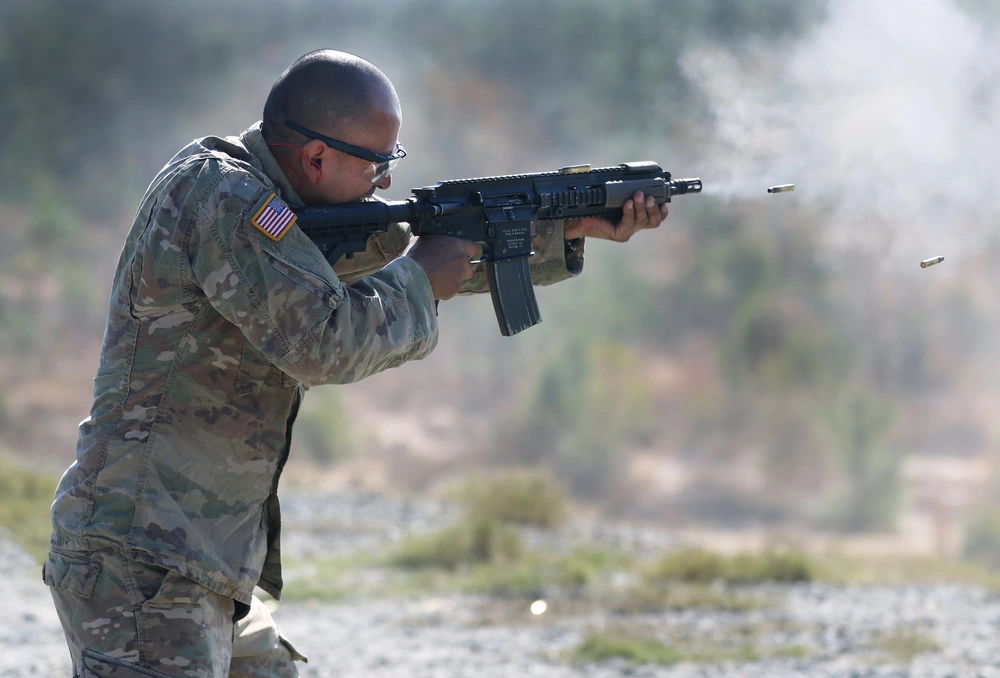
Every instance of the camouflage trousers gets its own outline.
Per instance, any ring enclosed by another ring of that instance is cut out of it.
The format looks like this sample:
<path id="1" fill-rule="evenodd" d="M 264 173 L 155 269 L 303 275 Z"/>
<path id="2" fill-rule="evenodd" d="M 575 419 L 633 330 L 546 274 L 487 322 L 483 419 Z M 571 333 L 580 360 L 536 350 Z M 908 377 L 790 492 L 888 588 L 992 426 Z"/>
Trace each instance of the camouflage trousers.
<path id="1" fill-rule="evenodd" d="M 247 615 L 234 622 L 237 606 L 245 613 L 247 607 L 168 570 L 128 559 L 111 548 L 90 552 L 51 550 L 42 575 L 50 588 L 72 655 L 75 677 L 135 678 L 140 677 L 290 677 L 299 675 L 293 660 L 306 661 L 282 635 L 264 604 L 255 597 Z"/>

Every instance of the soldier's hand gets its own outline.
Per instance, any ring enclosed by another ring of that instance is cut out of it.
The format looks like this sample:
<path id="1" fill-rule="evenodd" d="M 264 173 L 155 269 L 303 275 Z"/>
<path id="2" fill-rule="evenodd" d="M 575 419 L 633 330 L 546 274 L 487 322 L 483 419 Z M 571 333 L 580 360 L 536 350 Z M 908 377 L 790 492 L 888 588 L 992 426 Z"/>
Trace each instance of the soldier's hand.
<path id="1" fill-rule="evenodd" d="M 440 235 L 418 236 L 405 254 L 420 263 L 429 278 L 435 300 L 445 300 L 455 296 L 465 281 L 472 277 L 473 271 L 471 260 L 479 251 L 478 245 L 468 240 Z"/>
<path id="2" fill-rule="evenodd" d="M 642 192 L 636 192 L 632 198 L 623 204 L 623 217 L 616 223 L 604 217 L 584 217 L 566 220 L 564 227 L 564 236 L 567 241 L 581 237 L 587 237 L 611 240 L 617 242 L 627 242 L 638 230 L 657 228 L 668 216 L 668 207 L 666 203 L 657 205 L 653 197 L 645 197 Z"/>

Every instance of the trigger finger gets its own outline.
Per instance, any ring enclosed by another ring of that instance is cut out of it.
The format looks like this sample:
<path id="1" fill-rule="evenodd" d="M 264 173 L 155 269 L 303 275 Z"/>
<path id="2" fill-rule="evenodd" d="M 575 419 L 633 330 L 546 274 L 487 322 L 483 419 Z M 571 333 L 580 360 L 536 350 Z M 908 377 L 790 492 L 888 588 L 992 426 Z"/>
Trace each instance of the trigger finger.
<path id="1" fill-rule="evenodd" d="M 463 240 L 463 248 L 467 256 L 471 259 L 478 258 L 481 250 L 479 244 L 469 240 Z"/>

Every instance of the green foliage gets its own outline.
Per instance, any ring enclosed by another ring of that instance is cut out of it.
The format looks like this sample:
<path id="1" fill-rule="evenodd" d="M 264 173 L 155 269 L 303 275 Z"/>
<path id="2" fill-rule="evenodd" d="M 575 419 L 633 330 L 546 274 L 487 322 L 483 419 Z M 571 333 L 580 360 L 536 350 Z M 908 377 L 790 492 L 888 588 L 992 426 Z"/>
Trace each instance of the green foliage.
<path id="1" fill-rule="evenodd" d="M 49 509 L 52 502 L 58 480 L 56 476 L 32 470 L 0 458 L 0 510 L 0 526 L 10 533 L 32 556 L 42 561 L 47 553 L 51 528 Z"/>
<path id="2" fill-rule="evenodd" d="M 834 329 L 813 322 L 812 314 L 794 300 L 759 294 L 746 299 L 737 310 L 732 333 L 723 341 L 722 352 L 728 375 L 733 383 L 745 383 L 750 380 L 752 386 L 774 392 L 799 392 L 803 389 L 814 389 L 827 385 L 840 374 L 844 364 L 842 344 L 833 333 Z"/>
<path id="3" fill-rule="evenodd" d="M 688 640 L 668 645 L 657 639 L 628 633 L 623 629 L 614 629 L 606 632 L 590 632 L 579 646 L 569 654 L 570 660 L 578 662 L 600 662 L 620 658 L 635 664 L 659 664 L 668 665 L 680 662 L 712 663 L 731 662 L 752 662 L 774 657 L 808 657 L 808 651 L 800 646 L 759 647 L 745 642 L 721 643 L 717 641 L 700 642 Z"/>
<path id="4" fill-rule="evenodd" d="M 995 569 L 1000 569 L 1000 510 L 993 508 L 982 512 L 972 520 L 966 530 L 962 552 L 963 558 L 975 562 L 981 563 Z"/>
<path id="5" fill-rule="evenodd" d="M 780 592 L 759 592 L 746 585 L 764 581 L 822 581 L 842 585 L 963 584 L 1000 592 L 1000 577 L 977 563 L 911 558 L 862 558 L 825 554 L 821 560 L 791 553 L 775 558 L 766 553 L 756 556 L 726 557 L 694 551 L 674 562 L 649 564 L 603 548 L 584 548 L 562 553 L 523 549 L 487 560 L 480 549 L 473 555 L 468 536 L 458 536 L 456 531 L 447 531 L 408 541 L 387 558 L 384 554 L 364 552 L 337 558 L 285 563 L 286 583 L 283 599 L 337 601 L 352 598 L 420 597 L 435 594 L 474 593 L 500 597 L 576 601 L 588 610 L 594 606 L 619 615 L 659 614 L 667 610 L 721 610 L 735 612 L 781 608 L 784 603 Z M 443 549 L 448 555 L 438 557 L 434 548 Z M 621 586 L 621 576 L 631 583 Z M 405 566 L 395 562 L 402 555 Z"/>
<path id="6" fill-rule="evenodd" d="M 387 560 L 393 566 L 412 569 L 435 568 L 454 570 L 461 566 L 483 563 L 509 563 L 517 561 L 522 555 L 523 545 L 518 533 L 512 528 L 491 520 L 471 519 L 439 532 L 410 538 L 404 541 Z"/>
<path id="7" fill-rule="evenodd" d="M 453 583 L 461 591 L 512 597 L 541 597 L 556 590 L 568 591 L 572 595 L 576 596 L 589 587 L 596 586 L 602 575 L 609 572 L 627 570 L 632 566 L 631 560 L 621 554 L 603 549 L 585 548 L 563 553 L 550 553 L 528 552 L 515 563 L 495 562 L 471 568 Z"/>
<path id="8" fill-rule="evenodd" d="M 563 523 L 567 514 L 567 498 L 565 489 L 547 472 L 541 469 L 523 468 L 510 468 L 481 474 L 467 480 L 451 492 L 452 496 L 465 506 L 467 514 L 474 519 L 508 523 L 534 525 L 545 528 L 555 528 Z"/>
<path id="9" fill-rule="evenodd" d="M 609 634 L 592 633 L 587 635 L 571 656 L 576 662 L 601 662 L 616 658 L 620 658 L 636 664 L 657 664 L 670 665 L 682 661 L 686 658 L 676 650 L 655 639 L 626 637 L 617 633 Z"/>
<path id="10" fill-rule="evenodd" d="M 285 585 L 282 591 L 282 601 L 317 601 L 336 602 L 351 598 L 371 596 L 380 596 L 396 592 L 395 585 L 382 566 L 382 557 L 374 553 L 357 552 L 344 555 L 306 560 L 299 560 L 293 557 L 283 556 L 283 576 Z M 254 594 L 261 598 L 259 591 Z"/>
<path id="11" fill-rule="evenodd" d="M 622 447 L 644 439 L 652 420 L 650 389 L 642 370 L 642 362 L 636 350 L 611 339 L 585 344 L 574 342 L 563 350 L 552 352 L 536 376 L 528 397 L 519 403 L 519 409 L 499 426 L 497 454 L 509 463 L 513 461 L 531 465 L 548 465 L 567 482 L 575 495 L 590 498 L 606 497 L 618 480 L 622 471 L 620 451 Z"/>
<path id="12" fill-rule="evenodd" d="M 331 387 L 312 388 L 304 400 L 295 423 L 295 435 L 292 442 L 293 452 L 297 457 L 300 453 L 320 465 L 328 465 L 353 457 L 358 448 L 358 434 L 343 404 L 341 393 L 338 389 Z"/>
<path id="13" fill-rule="evenodd" d="M 339 600 L 348 597 L 418 596 L 434 593 L 480 593 L 502 597 L 539 598 L 560 590 L 576 597 L 601 582 L 603 574 L 632 569 L 632 561 L 619 553 L 595 548 L 574 550 L 567 553 L 548 553 L 523 550 L 518 541 L 475 549 L 470 546 L 471 538 L 468 532 L 461 534 L 461 529 L 471 529 L 466 522 L 457 528 L 409 540 L 388 556 L 362 553 L 341 558 L 287 564 L 285 599 Z M 488 558 L 482 553 L 490 548 L 501 551 Z M 504 536 L 496 542 L 510 538 L 511 531 L 506 527 Z M 444 550 L 445 556 L 438 555 L 434 548 Z"/>
<path id="14" fill-rule="evenodd" d="M 646 573 L 646 579 L 652 582 L 676 581 L 687 582 L 709 583 L 719 580 L 724 580 L 728 573 L 728 566 L 729 560 L 721 554 L 696 548 L 673 552 L 663 557 L 649 568 Z"/>
<path id="15" fill-rule="evenodd" d="M 573 558 L 550 558 L 533 555 L 513 563 L 501 563 L 495 562 L 471 568 L 455 583 L 460 591 L 472 593 L 482 593 L 495 596 L 510 597 L 539 597 L 556 589 L 578 591 L 589 585 L 595 573 L 582 562 Z"/>
<path id="16" fill-rule="evenodd" d="M 898 451 L 884 444 L 882 439 L 891 421 L 891 410 L 886 402 L 867 389 L 856 389 L 848 394 L 835 410 L 831 420 L 834 435 L 838 443 L 839 462 L 846 481 L 846 488 L 835 497 L 822 520 L 825 524 L 849 532 L 892 528 L 901 501 L 902 481 L 902 456 Z"/>
<path id="17" fill-rule="evenodd" d="M 647 580 L 652 583 L 663 583 L 673 581 L 693 583 L 709 583 L 720 581 L 731 583 L 755 583 L 769 581 L 790 583 L 812 581 L 816 576 L 817 568 L 810 557 L 803 553 L 793 551 L 773 550 L 756 553 L 741 553 L 731 557 L 702 549 L 693 548 L 670 553 L 654 563 L 644 573 Z"/>

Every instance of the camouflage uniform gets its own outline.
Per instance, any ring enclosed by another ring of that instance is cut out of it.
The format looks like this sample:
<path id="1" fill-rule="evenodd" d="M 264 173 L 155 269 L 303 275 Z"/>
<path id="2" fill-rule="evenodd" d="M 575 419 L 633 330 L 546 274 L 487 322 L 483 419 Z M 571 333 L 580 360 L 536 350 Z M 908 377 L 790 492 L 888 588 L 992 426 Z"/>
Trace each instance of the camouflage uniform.
<path id="1" fill-rule="evenodd" d="M 81 424 L 76 460 L 61 479 L 52 508 L 52 548 L 44 573 L 60 611 L 77 673 L 85 675 L 223 675 L 254 671 L 235 660 L 254 646 L 262 648 L 256 675 L 295 675 L 294 667 L 268 669 L 272 650 L 286 659 L 294 655 L 252 595 L 255 585 L 280 598 L 278 479 L 287 457 L 292 426 L 305 389 L 314 385 L 351 382 L 431 353 L 439 330 L 429 281 L 418 262 L 400 255 L 412 237 L 404 224 L 371 238 L 367 251 L 333 270 L 317 249 L 293 224 L 276 239 L 255 223 L 272 198 L 295 208 L 304 206 L 266 146 L 258 123 L 238 138 L 207 137 L 191 143 L 167 164 L 147 190 L 123 249 L 115 277 L 90 417 Z M 565 258 L 561 223 L 535 238 L 532 271 L 537 284 L 554 282 L 580 271 L 582 249 Z M 484 291 L 485 277 L 479 271 L 463 292 Z M 248 643 L 252 628 L 269 629 Z"/>

